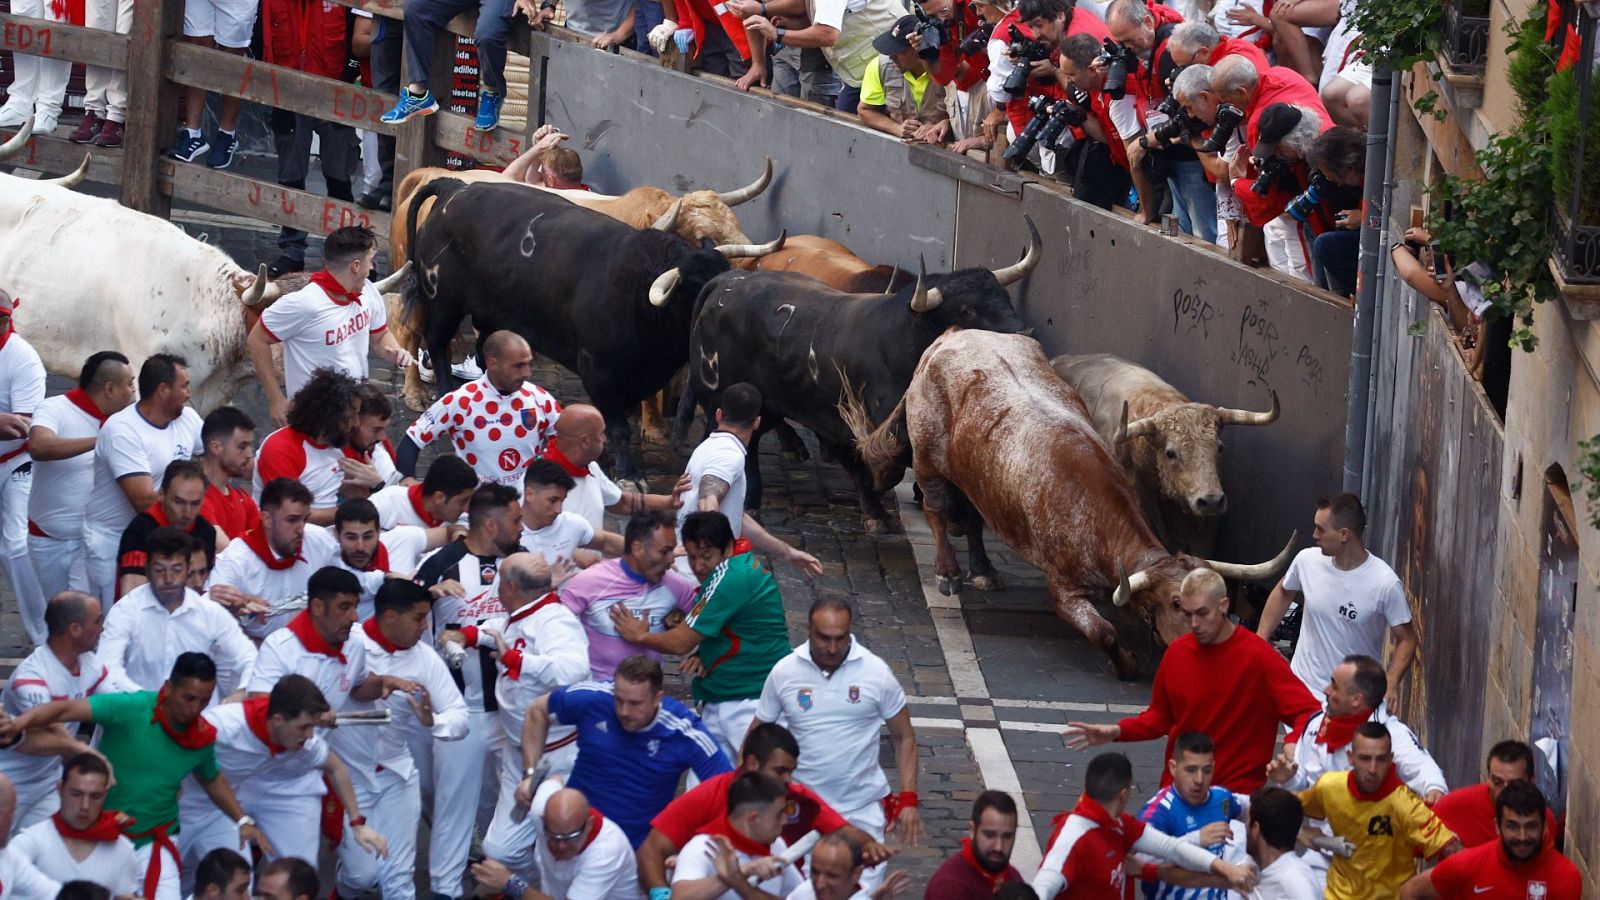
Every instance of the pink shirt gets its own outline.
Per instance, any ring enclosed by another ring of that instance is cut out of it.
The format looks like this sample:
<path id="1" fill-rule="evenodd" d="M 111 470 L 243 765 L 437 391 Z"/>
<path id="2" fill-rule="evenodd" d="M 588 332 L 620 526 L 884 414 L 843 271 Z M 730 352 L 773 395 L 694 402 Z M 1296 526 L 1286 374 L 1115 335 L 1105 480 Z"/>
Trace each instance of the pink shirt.
<path id="1" fill-rule="evenodd" d="M 661 583 L 652 585 L 626 567 L 621 559 L 608 559 L 580 572 L 560 588 L 560 600 L 582 623 L 589 640 L 589 654 L 592 676 L 597 681 L 612 681 L 617 664 L 630 656 L 642 654 L 659 660 L 661 654 L 626 641 L 618 635 L 611 618 L 610 607 L 620 602 L 635 614 L 647 616 L 652 633 L 665 631 L 664 619 L 674 608 L 687 614 L 692 607 L 698 585 L 691 579 L 669 569 Z"/>

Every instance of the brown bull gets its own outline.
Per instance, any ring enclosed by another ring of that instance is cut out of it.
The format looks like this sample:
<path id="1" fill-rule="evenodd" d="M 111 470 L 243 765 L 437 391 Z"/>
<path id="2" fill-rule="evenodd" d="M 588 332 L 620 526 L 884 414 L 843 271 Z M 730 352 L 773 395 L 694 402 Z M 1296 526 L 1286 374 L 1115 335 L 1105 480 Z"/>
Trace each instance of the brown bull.
<path id="1" fill-rule="evenodd" d="M 753 270 L 777 272 L 792 272 L 812 277 L 839 291 L 862 294 L 894 293 L 914 280 L 910 272 L 892 266 L 871 264 L 836 241 L 813 235 L 795 235 L 788 238 L 782 251 L 763 257 L 740 261 L 739 267 Z"/>
<path id="2" fill-rule="evenodd" d="M 994 577 L 994 569 L 983 548 L 981 528 L 986 521 L 1012 548 L 1045 574 L 1055 612 L 1108 655 L 1119 678 L 1135 677 L 1137 661 L 1118 639 L 1116 628 L 1096 611 L 1094 601 L 1109 598 L 1117 606 L 1130 604 L 1166 643 L 1185 629 L 1176 604 L 1179 585 L 1188 571 L 1205 566 L 1236 580 L 1272 578 L 1288 563 L 1294 540 L 1272 562 L 1250 566 L 1216 562 L 1164 550 L 1143 517 L 1131 482 L 1095 431 L 1083 402 L 1052 370 L 1039 345 L 1028 337 L 973 330 L 950 330 L 925 352 L 898 414 L 870 434 L 858 434 L 858 443 L 869 463 L 887 462 L 898 452 L 890 428 L 903 413 L 913 452 L 913 471 L 936 547 L 935 570 L 942 590 L 959 592 L 962 574 L 948 538 L 948 514 L 959 492 L 976 514 L 967 516 L 969 559 L 973 578 Z"/>

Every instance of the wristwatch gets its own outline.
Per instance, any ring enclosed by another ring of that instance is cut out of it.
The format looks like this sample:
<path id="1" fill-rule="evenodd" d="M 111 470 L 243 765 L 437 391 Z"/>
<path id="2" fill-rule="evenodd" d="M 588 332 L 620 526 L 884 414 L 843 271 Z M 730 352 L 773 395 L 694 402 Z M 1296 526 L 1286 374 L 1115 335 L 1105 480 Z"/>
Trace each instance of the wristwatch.
<path id="1" fill-rule="evenodd" d="M 349 820 L 349 824 L 351 828 L 359 828 L 367 824 L 367 818 L 364 816 L 357 816 Z"/>
<path id="2" fill-rule="evenodd" d="M 524 780 L 535 778 L 539 772 L 539 767 L 535 766 L 525 768 L 524 773 Z"/>
<path id="3" fill-rule="evenodd" d="M 786 29 L 782 27 L 776 27 L 776 37 L 773 45 L 775 49 L 784 49 L 784 38 L 786 34 Z"/>
<path id="4" fill-rule="evenodd" d="M 256 822 L 251 815 L 245 814 L 235 821 L 237 827 L 241 828 L 256 825 Z"/>

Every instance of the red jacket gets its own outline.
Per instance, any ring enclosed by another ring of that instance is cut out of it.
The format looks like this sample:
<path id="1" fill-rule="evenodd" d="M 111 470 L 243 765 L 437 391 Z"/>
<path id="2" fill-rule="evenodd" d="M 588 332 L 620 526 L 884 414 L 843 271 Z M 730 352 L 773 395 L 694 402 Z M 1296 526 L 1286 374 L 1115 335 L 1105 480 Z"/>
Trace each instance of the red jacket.
<path id="1" fill-rule="evenodd" d="M 958 46 L 983 24 L 969 0 L 957 0 L 955 7 L 958 13 L 956 22 L 948 28 L 947 40 L 941 45 L 938 61 L 938 71 L 929 70 L 934 81 L 942 85 L 950 85 L 960 64 L 963 60 L 968 63 L 968 71 L 955 85 L 958 91 L 966 91 L 987 78 L 989 74 L 987 48 L 983 47 L 973 55 L 963 56 L 959 53 Z"/>
<path id="2" fill-rule="evenodd" d="M 347 9 L 328 0 L 262 0 L 263 57 L 266 62 L 337 80 L 342 76 L 348 58 L 347 37 Z"/>
<path id="3" fill-rule="evenodd" d="M 1230 55 L 1238 55 L 1250 60 L 1257 70 L 1258 75 L 1265 75 L 1271 66 L 1261 48 L 1248 40 L 1224 37 L 1212 51 L 1207 61 L 1208 65 L 1215 66 L 1223 58 Z"/>
<path id="4" fill-rule="evenodd" d="M 1027 91 L 1022 97 L 1009 99 L 1006 104 L 1006 112 L 1009 120 L 1019 135 L 1033 117 L 1027 108 L 1032 96 L 1043 95 L 1059 100 L 1066 95 L 1055 81 L 1042 84 L 1030 78 L 1027 84 Z M 1082 33 L 1089 34 L 1099 40 L 1108 38 L 1109 34 L 1103 22 L 1089 10 L 1075 7 L 1065 29 L 1064 37 Z M 1034 37 L 1033 32 L 1024 24 L 1020 23 L 1019 10 L 1013 9 L 996 26 L 994 33 L 996 38 L 1010 41 L 1011 27 L 1015 23 L 1019 32 L 1030 38 Z M 1059 62 L 1059 53 L 1053 50 L 1051 56 L 1052 62 Z"/>
<path id="5" fill-rule="evenodd" d="M 1273 65 L 1261 76 L 1253 96 L 1243 111 L 1248 122 L 1245 143 L 1247 151 L 1253 150 L 1258 142 L 1260 116 L 1266 108 L 1276 102 L 1309 107 L 1318 112 L 1321 122 L 1319 133 L 1333 127 L 1331 116 L 1327 112 L 1316 87 L 1293 69 Z"/>

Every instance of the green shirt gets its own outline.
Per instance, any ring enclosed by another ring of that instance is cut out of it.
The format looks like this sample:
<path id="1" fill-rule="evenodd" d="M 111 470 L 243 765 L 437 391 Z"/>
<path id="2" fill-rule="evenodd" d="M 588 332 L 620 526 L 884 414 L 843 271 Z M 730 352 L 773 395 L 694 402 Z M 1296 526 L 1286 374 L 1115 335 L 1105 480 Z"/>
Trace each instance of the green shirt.
<path id="1" fill-rule="evenodd" d="M 116 781 L 106 799 L 105 808 L 122 811 L 135 818 L 128 830 L 137 833 L 170 823 L 169 834 L 175 834 L 178 815 L 178 797 L 181 781 L 192 772 L 209 781 L 219 773 L 213 744 L 197 750 L 184 749 L 172 740 L 154 717 L 157 692 L 143 691 L 130 693 L 97 694 L 88 698 L 95 724 L 103 730 L 98 748 L 113 765 Z M 136 846 L 148 844 L 153 839 L 147 836 L 133 840 Z"/>
<path id="2" fill-rule="evenodd" d="M 759 698 L 767 675 L 776 663 L 791 652 L 782 600 L 775 578 L 761 567 L 753 553 L 744 553 L 722 561 L 701 586 L 696 602 L 685 622 L 704 638 L 696 650 L 707 674 L 693 681 L 692 692 L 696 701 L 719 702 Z"/>

